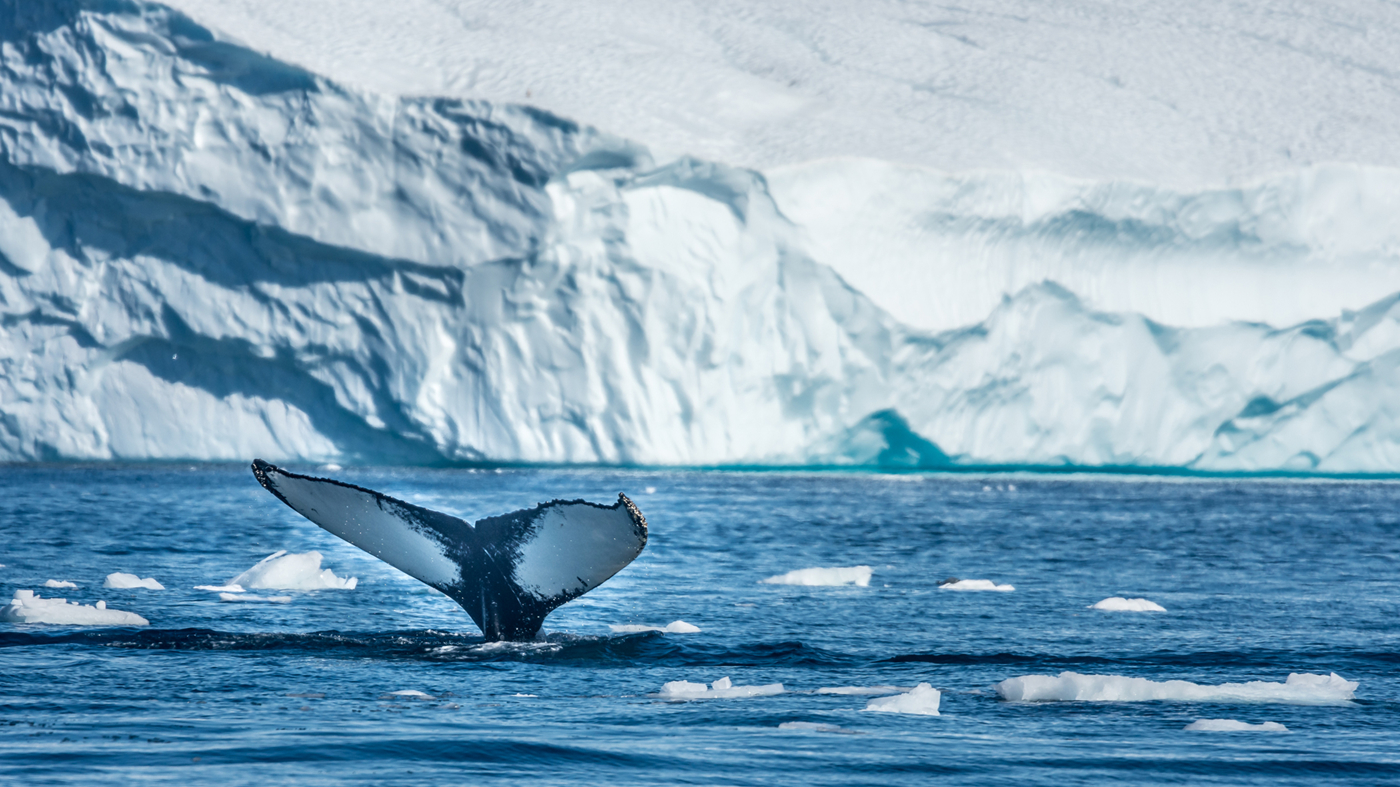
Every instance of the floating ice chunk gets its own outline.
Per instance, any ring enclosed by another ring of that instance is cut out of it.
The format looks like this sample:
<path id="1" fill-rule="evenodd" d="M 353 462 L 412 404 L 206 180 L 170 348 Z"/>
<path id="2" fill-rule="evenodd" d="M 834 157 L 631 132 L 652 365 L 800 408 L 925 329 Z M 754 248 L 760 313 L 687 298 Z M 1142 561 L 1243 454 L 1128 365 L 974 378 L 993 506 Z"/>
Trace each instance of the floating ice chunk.
<path id="1" fill-rule="evenodd" d="M 1286 732 L 1290 731 L 1284 725 L 1276 722 L 1264 722 L 1257 724 L 1253 724 L 1232 719 L 1200 719 L 1182 728 L 1187 731 L 1217 731 Z"/>
<path id="2" fill-rule="evenodd" d="M 327 463 L 319 466 L 318 469 L 325 472 L 335 472 L 344 469 L 340 465 L 333 463 Z"/>
<path id="3" fill-rule="evenodd" d="M 1334 704 L 1352 700 L 1359 682 L 1347 681 L 1333 672 L 1329 676 L 1291 673 L 1285 683 L 1259 681 L 1205 685 L 1179 680 L 1161 682 L 1116 675 L 1087 675 L 1063 671 L 1058 676 L 1032 675 L 1004 680 L 996 686 L 1000 698 L 1011 701 L 1104 701 L 1121 702 L 1167 700 L 1225 702 L 1261 702 L 1299 704 Z"/>
<path id="4" fill-rule="evenodd" d="M 1145 612 L 1166 612 L 1165 608 L 1149 600 L 1141 598 L 1130 599 L 1119 597 L 1111 597 L 1100 601 L 1087 608 L 1108 611 Z"/>
<path id="5" fill-rule="evenodd" d="M 938 588 L 942 590 L 961 591 L 980 591 L 1011 592 L 1015 590 L 1014 586 L 1007 584 L 999 585 L 990 580 L 982 579 L 960 579 L 952 578 L 939 583 Z"/>
<path id="6" fill-rule="evenodd" d="M 380 699 L 399 699 L 428 700 L 437 699 L 434 696 L 418 690 L 401 690 L 391 692 L 381 695 Z"/>
<path id="7" fill-rule="evenodd" d="M 261 596 L 252 594 L 240 593 L 220 593 L 220 600 L 227 602 L 270 603 L 291 603 L 291 596 Z"/>
<path id="8" fill-rule="evenodd" d="M 78 587 L 73 581 L 62 581 L 51 579 L 45 581 L 44 585 L 46 588 L 65 589 L 75 589 Z"/>
<path id="9" fill-rule="evenodd" d="M 819 723 L 796 721 L 798 722 L 783 722 L 778 725 L 778 729 L 785 730 L 837 733 L 851 732 L 837 725 Z"/>
<path id="10" fill-rule="evenodd" d="M 662 627 L 630 624 L 622 625 L 609 625 L 613 633 L 627 634 L 653 631 L 665 633 L 697 633 L 702 632 L 700 628 L 681 620 L 677 620 Z"/>
<path id="11" fill-rule="evenodd" d="M 921 683 L 908 692 L 888 697 L 872 699 L 868 702 L 865 711 L 935 716 L 941 715 L 939 711 L 941 692 L 927 683 Z"/>
<path id="12" fill-rule="evenodd" d="M 797 570 L 764 579 L 760 583 L 805 586 L 831 586 L 854 585 L 862 587 L 868 587 L 872 574 L 871 566 L 855 566 L 849 567 L 815 568 Z"/>
<path id="13" fill-rule="evenodd" d="M 152 577 L 143 579 L 134 574 L 115 572 L 106 576 L 102 587 L 110 589 L 132 589 L 141 588 L 155 590 L 165 590 L 164 586 Z"/>
<path id="14" fill-rule="evenodd" d="M 98 601 L 95 606 L 70 603 L 61 598 L 45 599 L 28 590 L 16 590 L 11 601 L 0 610 L 0 620 L 22 623 L 40 623 L 60 625 L 125 625 L 140 626 L 149 625 L 149 621 L 142 616 L 129 612 L 107 609 L 104 601 Z"/>
<path id="15" fill-rule="evenodd" d="M 784 692 L 783 684 L 779 683 L 755 686 L 734 686 L 728 676 L 714 682 L 708 689 L 706 684 L 686 681 L 675 681 L 664 684 L 658 697 L 671 700 L 685 700 L 715 698 L 739 698 L 776 695 Z"/>
<path id="16" fill-rule="evenodd" d="M 836 695 L 851 695 L 862 696 L 894 694 L 909 691 L 908 687 L 882 685 L 866 687 L 857 686 L 837 687 L 822 687 L 817 690 L 817 694 Z"/>
<path id="17" fill-rule="evenodd" d="M 225 593 L 242 593 L 246 591 L 241 585 L 233 584 L 226 585 L 204 585 L 194 586 L 194 589 L 201 590 Z"/>
<path id="18" fill-rule="evenodd" d="M 517 693 L 510 696 L 521 698 L 536 698 L 539 696 L 535 694 Z"/>
<path id="19" fill-rule="evenodd" d="M 355 589 L 358 580 L 354 577 L 346 578 L 337 577 L 329 568 L 321 570 L 322 554 L 316 551 L 289 554 L 284 550 L 279 550 L 236 577 L 227 583 L 253 589 L 294 589 L 301 590 L 324 589 Z"/>

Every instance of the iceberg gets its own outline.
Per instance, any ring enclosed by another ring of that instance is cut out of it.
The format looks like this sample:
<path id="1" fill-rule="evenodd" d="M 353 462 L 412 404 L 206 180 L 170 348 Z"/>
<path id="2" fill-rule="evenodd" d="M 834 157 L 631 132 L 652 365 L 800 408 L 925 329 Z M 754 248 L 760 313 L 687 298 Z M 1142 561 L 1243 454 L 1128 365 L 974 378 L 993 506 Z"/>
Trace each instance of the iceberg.
<path id="1" fill-rule="evenodd" d="M 1104 611 L 1133 612 L 1166 612 L 1165 608 L 1154 602 L 1143 598 L 1135 598 L 1131 599 L 1120 597 L 1109 597 L 1087 607 L 1091 609 Z"/>
<path id="2" fill-rule="evenodd" d="M 868 700 L 865 711 L 934 716 L 941 715 L 939 711 L 941 692 L 927 683 L 919 683 L 916 687 L 905 693 Z"/>
<path id="3" fill-rule="evenodd" d="M 238 586 L 240 593 L 244 589 L 286 589 L 305 590 L 328 589 L 355 589 L 358 581 L 356 577 L 344 578 L 336 576 L 332 569 L 321 569 L 322 555 L 317 551 L 289 554 L 284 550 L 280 550 L 264 558 L 252 567 L 226 582 L 226 586 Z M 225 590 L 212 586 L 205 586 L 211 590 Z M 227 592 L 221 592 L 221 596 L 232 595 Z"/>
<path id="4" fill-rule="evenodd" d="M 64 581 L 49 579 L 44 582 L 44 587 L 48 588 L 65 589 L 77 589 L 77 584 L 71 581 Z"/>
<path id="5" fill-rule="evenodd" d="M 148 626 L 150 622 L 139 614 L 107 608 L 105 601 L 97 601 L 95 605 L 85 605 L 59 598 L 45 599 L 30 590 L 16 590 L 10 602 L 0 610 L 0 620 L 18 623 L 37 623 L 57 625 L 98 626 Z"/>
<path id="6" fill-rule="evenodd" d="M 868 587 L 872 574 L 872 569 L 868 566 L 813 568 L 796 570 L 761 580 L 760 584 L 771 584 L 805 586 L 837 586 L 852 585 L 860 587 Z"/>
<path id="7" fill-rule="evenodd" d="M 679 633 L 685 634 L 702 632 L 699 627 L 681 620 L 677 620 L 662 627 L 633 624 L 609 625 L 613 633 L 627 634 L 648 632 Z"/>
<path id="8" fill-rule="evenodd" d="M 982 579 L 967 579 L 963 580 L 951 579 L 939 583 L 938 590 L 945 590 L 967 592 L 989 591 L 994 592 L 1013 592 L 1016 588 L 1009 584 L 997 584 L 993 581 Z"/>
<path id="9" fill-rule="evenodd" d="M 715 681 L 710 687 L 705 684 L 686 681 L 674 681 L 665 683 L 656 697 L 668 700 L 725 699 L 771 696 L 784 693 L 784 688 L 782 683 L 752 686 L 734 686 L 728 676 Z"/>
<path id="10" fill-rule="evenodd" d="M 1138 180 L 1119 171 L 1061 175 L 981 167 L 956 174 L 846 157 L 761 171 L 666 153 L 535 107 L 499 101 L 376 91 L 286 63 L 164 5 L 74 0 L 31 13 L 24 0 L 0 0 L 0 402 L 0 459 L 178 459 L 417 463 L 488 461 L 567 464 L 941 467 L 951 465 L 1159 467 L 1228 472 L 1374 473 L 1400 471 L 1400 298 L 1400 169 L 1357 162 L 1307 166 L 1227 185 Z"/>
<path id="11" fill-rule="evenodd" d="M 1340 704 L 1352 700 L 1359 682 L 1347 681 L 1335 673 L 1324 675 L 1291 673 L 1284 683 L 1260 681 L 1204 685 L 1181 680 L 1158 681 L 1115 675 L 1087 675 L 1063 671 L 1058 676 L 1032 675 L 1004 680 L 995 687 L 1003 700 L 1023 702 L 1068 701 L 1110 702 L 1133 702 L 1167 700 L 1201 702 L 1274 703 L 1311 705 Z"/>
<path id="12" fill-rule="evenodd" d="M 138 589 L 165 590 L 164 586 L 154 578 L 141 578 L 134 574 L 119 572 L 113 572 L 105 577 L 102 587 L 110 589 Z"/>

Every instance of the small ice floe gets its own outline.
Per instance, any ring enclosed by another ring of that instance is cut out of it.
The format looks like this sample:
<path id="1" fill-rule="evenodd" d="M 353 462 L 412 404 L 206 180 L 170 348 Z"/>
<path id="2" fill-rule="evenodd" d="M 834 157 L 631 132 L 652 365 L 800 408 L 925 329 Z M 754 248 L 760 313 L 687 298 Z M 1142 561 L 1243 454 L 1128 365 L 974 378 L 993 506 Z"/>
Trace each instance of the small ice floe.
<path id="1" fill-rule="evenodd" d="M 241 585 L 233 584 L 226 585 L 204 585 L 194 586 L 194 589 L 199 590 L 227 593 L 242 593 L 246 591 Z"/>
<path id="2" fill-rule="evenodd" d="M 1127 612 L 1166 612 L 1165 608 L 1154 602 L 1143 598 L 1135 598 L 1131 599 L 1120 597 L 1109 597 L 1087 607 L 1091 609 L 1095 609 L 1104 611 Z"/>
<path id="3" fill-rule="evenodd" d="M 227 602 L 260 603 L 278 603 L 283 604 L 290 603 L 293 599 L 289 596 L 264 596 L 242 593 L 220 593 L 220 600 Z"/>
<path id="4" fill-rule="evenodd" d="M 857 686 L 837 687 L 822 687 L 817 690 L 816 694 L 833 695 L 847 695 L 866 696 L 895 694 L 910 691 L 908 687 L 882 685 L 866 687 Z"/>
<path id="5" fill-rule="evenodd" d="M 39 623 L 59 625 L 130 626 L 149 626 L 149 621 L 136 613 L 107 609 L 105 601 L 97 601 L 94 606 L 68 602 L 63 598 L 44 599 L 30 590 L 16 590 L 11 601 L 0 610 L 0 620 L 22 623 Z"/>
<path id="6" fill-rule="evenodd" d="M 652 486 L 647 486 L 649 487 L 645 487 L 645 494 L 654 494 L 656 491 L 656 487 Z"/>
<path id="7" fill-rule="evenodd" d="M 431 700 L 437 698 L 419 690 L 400 690 L 398 691 L 390 692 L 380 696 L 380 699 L 387 700 L 403 699 L 414 700 Z"/>
<path id="8" fill-rule="evenodd" d="M 612 633 L 626 634 L 648 632 L 676 633 L 680 634 L 701 633 L 700 628 L 681 620 L 677 620 L 662 627 L 629 624 L 621 625 L 609 625 Z"/>
<path id="9" fill-rule="evenodd" d="M 861 587 L 868 587 L 872 574 L 871 566 L 862 566 L 848 567 L 812 568 L 791 571 L 785 574 L 771 577 L 761 580 L 762 584 L 772 584 L 806 586 L 834 586 L 853 585 Z"/>
<path id="10" fill-rule="evenodd" d="M 1287 726 L 1276 722 L 1265 722 L 1253 724 L 1232 719 L 1200 719 L 1182 728 L 1187 731 L 1257 732 L 1288 732 Z"/>
<path id="11" fill-rule="evenodd" d="M 339 464 L 333 463 L 327 463 L 319 466 L 318 470 L 325 472 L 335 472 L 344 469 Z"/>
<path id="12" fill-rule="evenodd" d="M 873 699 L 868 702 L 864 711 L 896 713 L 916 715 L 940 716 L 939 707 L 942 693 L 927 683 L 920 683 L 910 691 L 892 696 Z"/>
<path id="13" fill-rule="evenodd" d="M 1007 584 L 998 585 L 994 581 L 983 579 L 959 579 L 954 577 L 943 580 L 938 583 L 939 590 L 962 591 L 974 591 L 1011 592 L 1015 590 L 1014 586 Z"/>
<path id="14" fill-rule="evenodd" d="M 1352 699 L 1359 682 L 1347 681 L 1335 673 L 1325 675 L 1292 673 L 1284 683 L 1258 681 L 1204 685 L 1182 680 L 1155 681 L 1118 675 L 1088 675 L 1063 671 L 1058 676 L 1030 675 L 1004 680 L 995 687 L 1003 700 L 1027 702 L 1061 701 L 1124 702 L 1167 700 L 1208 702 L 1275 703 L 1318 705 L 1343 703 Z"/>
<path id="15" fill-rule="evenodd" d="M 355 589 L 358 580 L 354 577 L 346 578 L 337 577 L 329 568 L 322 570 L 321 565 L 323 556 L 317 551 L 289 554 L 284 550 L 278 550 L 227 583 L 251 589 L 290 589 L 303 590 L 326 589 Z"/>
<path id="16" fill-rule="evenodd" d="M 853 731 L 848 730 L 837 725 L 811 722 L 796 721 L 794 722 L 783 722 L 778 725 L 778 729 L 796 731 L 830 733 L 848 733 Z"/>
<path id="17" fill-rule="evenodd" d="M 660 693 L 654 696 L 669 700 L 688 700 L 717 698 L 721 699 L 769 696 L 784 693 L 784 685 L 780 683 L 755 686 L 734 686 L 727 676 L 716 681 L 708 688 L 706 684 L 686 681 L 675 681 L 664 684 Z"/>
<path id="18" fill-rule="evenodd" d="M 510 696 L 521 698 L 538 698 L 538 695 L 533 694 L 521 693 L 517 693 Z"/>
<path id="19" fill-rule="evenodd" d="M 135 589 L 140 588 L 154 590 L 165 590 L 164 586 L 154 578 L 147 578 L 143 579 L 134 574 L 115 572 L 106 576 L 103 583 L 103 587 L 109 589 Z"/>
<path id="20" fill-rule="evenodd" d="M 77 589 L 77 584 L 71 581 L 62 581 L 51 579 L 47 579 L 44 584 L 44 587 L 56 589 Z"/>

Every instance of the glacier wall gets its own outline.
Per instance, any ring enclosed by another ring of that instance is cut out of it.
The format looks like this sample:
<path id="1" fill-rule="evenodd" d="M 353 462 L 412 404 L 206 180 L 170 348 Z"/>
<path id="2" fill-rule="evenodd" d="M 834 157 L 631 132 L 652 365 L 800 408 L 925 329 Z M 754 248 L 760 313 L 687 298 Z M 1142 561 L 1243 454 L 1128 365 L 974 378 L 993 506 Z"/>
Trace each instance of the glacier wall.
<path id="1" fill-rule="evenodd" d="M 643 464 L 1126 465 L 1225 470 L 1388 472 L 1400 469 L 1396 400 L 1400 331 L 1395 222 L 1371 222 L 1400 208 L 1400 174 L 1382 169 L 1316 169 L 1240 189 L 1177 195 L 1140 184 L 1103 184 L 993 173 L 953 176 L 845 160 L 767 175 L 687 158 L 656 162 L 645 147 L 528 107 L 446 99 L 386 97 L 346 87 L 259 54 L 159 5 L 112 0 L 42 4 L 0 0 L 0 459 L 289 459 L 394 462 L 486 461 Z M 1297 298 L 1248 294 L 1260 282 Z"/>

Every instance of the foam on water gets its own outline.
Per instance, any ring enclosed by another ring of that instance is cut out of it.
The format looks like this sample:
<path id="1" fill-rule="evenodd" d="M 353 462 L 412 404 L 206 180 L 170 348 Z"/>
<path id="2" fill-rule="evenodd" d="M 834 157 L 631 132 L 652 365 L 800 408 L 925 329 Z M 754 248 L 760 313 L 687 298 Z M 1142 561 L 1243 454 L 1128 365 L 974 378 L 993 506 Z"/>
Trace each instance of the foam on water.
<path id="1" fill-rule="evenodd" d="M 1265 722 L 1253 724 L 1232 719 L 1200 719 L 1182 728 L 1187 731 L 1262 732 L 1288 732 L 1287 726 L 1276 722 Z"/>
<path id="2" fill-rule="evenodd" d="M 264 596 L 242 593 L 220 593 L 220 600 L 227 602 L 268 603 L 277 603 L 282 604 L 291 603 L 291 596 Z"/>
<path id="3" fill-rule="evenodd" d="M 228 584 L 251 589 L 289 589 L 304 590 L 327 589 L 355 589 L 358 579 L 354 577 L 345 578 L 337 577 L 330 568 L 321 569 L 322 555 L 317 551 L 289 554 L 284 550 L 280 550 L 265 558 L 249 569 L 229 580 Z"/>
<path id="4" fill-rule="evenodd" d="M 44 599 L 31 590 L 16 590 L 9 604 L 0 609 L 0 620 L 21 623 L 39 623 L 59 625 L 98 626 L 148 626 L 150 621 L 134 613 L 106 608 L 105 601 L 98 601 L 94 606 L 71 603 L 62 598 Z"/>
<path id="5" fill-rule="evenodd" d="M 999 585 L 990 580 L 982 579 L 968 579 L 960 580 L 955 579 L 942 582 L 938 586 L 940 590 L 963 591 L 978 591 L 1011 592 L 1015 590 L 1014 586 L 1007 584 Z"/>
<path id="6" fill-rule="evenodd" d="M 47 579 L 44 584 L 44 587 L 58 589 L 75 589 L 78 587 L 73 581 L 62 581 L 51 579 Z"/>
<path id="7" fill-rule="evenodd" d="M 1024 702 L 1071 701 L 1107 702 L 1131 702 L 1165 700 L 1211 702 L 1275 703 L 1315 705 L 1343 703 L 1352 700 L 1359 683 L 1345 680 L 1335 673 L 1324 675 L 1291 673 L 1285 683 L 1258 681 L 1204 685 L 1182 680 L 1157 681 L 1118 675 L 1098 675 L 1063 672 L 1057 676 L 1031 675 L 1004 680 L 996 686 L 997 693 L 1003 700 Z"/>
<path id="8" fill-rule="evenodd" d="M 785 693 L 782 683 L 752 686 L 734 686 L 727 676 L 716 681 L 708 687 L 703 683 L 698 683 L 681 680 L 669 682 L 663 685 L 661 692 L 654 696 L 669 700 L 686 700 L 719 698 L 724 699 L 769 696 Z"/>
<path id="9" fill-rule="evenodd" d="M 164 586 L 154 578 L 141 578 L 134 574 L 115 572 L 106 576 L 102 587 L 109 589 L 138 589 L 165 590 Z"/>
<path id="10" fill-rule="evenodd" d="M 1121 597 L 1109 597 L 1089 606 L 1088 608 L 1105 611 L 1140 612 L 1166 612 L 1165 608 L 1154 602 L 1143 598 L 1137 598 L 1129 599 Z"/>
<path id="11" fill-rule="evenodd" d="M 786 573 L 761 580 L 762 584 L 772 584 L 806 586 L 834 586 L 853 585 L 861 587 L 868 587 L 872 574 L 872 567 L 863 565 L 850 567 L 812 568 L 790 571 Z"/>
<path id="12" fill-rule="evenodd" d="M 864 711 L 934 716 L 940 716 L 939 708 L 941 700 L 941 692 L 927 683 L 921 683 L 908 692 L 889 697 L 870 699 Z"/>
<path id="13" fill-rule="evenodd" d="M 647 632 L 678 633 L 688 634 L 701 632 L 700 628 L 681 620 L 677 620 L 662 627 L 632 624 L 610 625 L 612 633 L 626 634 Z"/>

